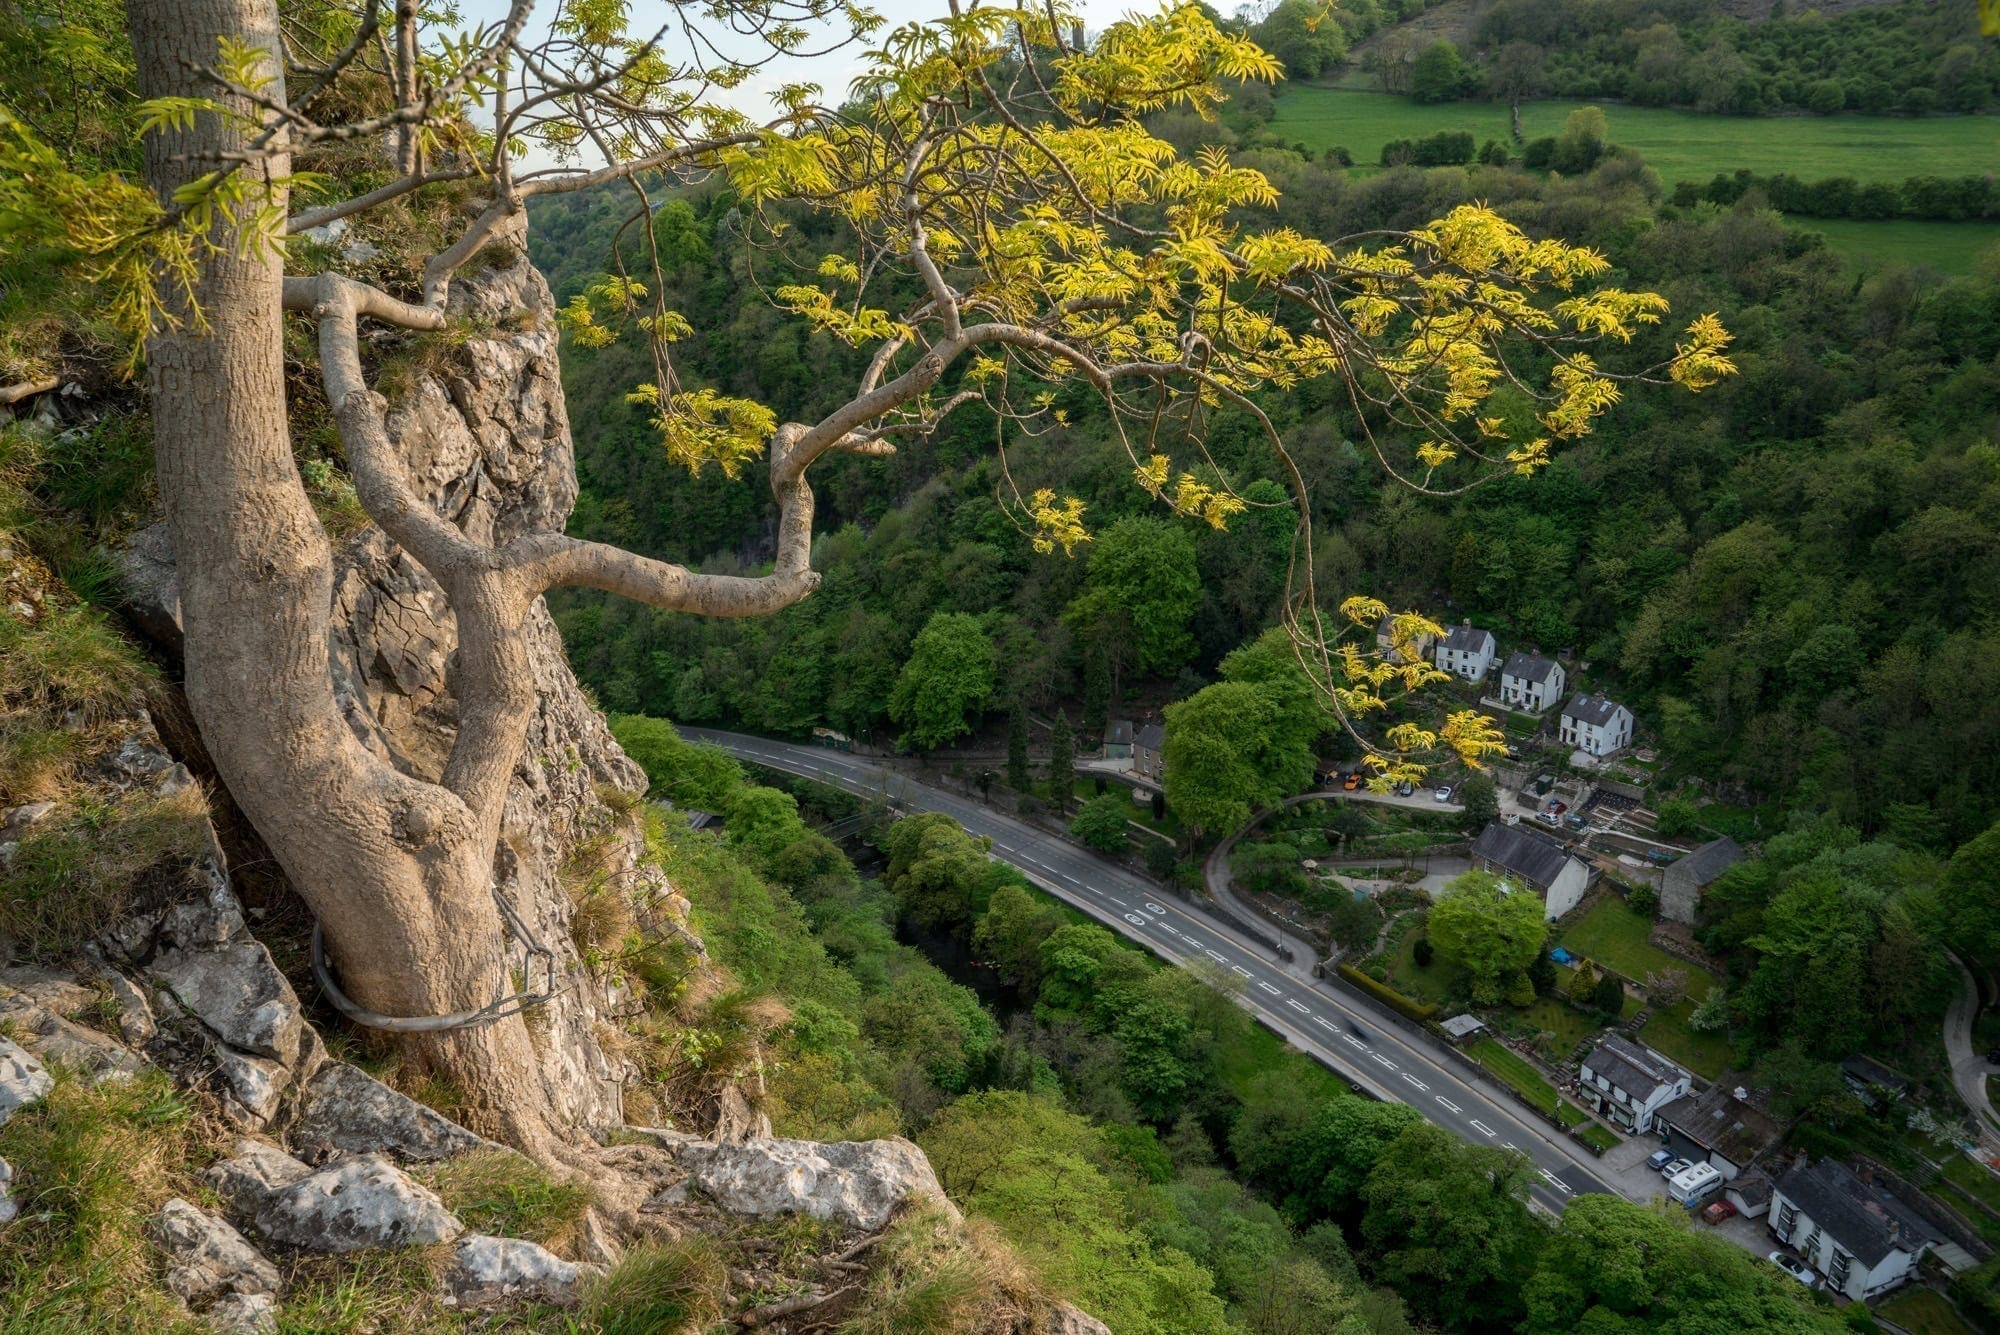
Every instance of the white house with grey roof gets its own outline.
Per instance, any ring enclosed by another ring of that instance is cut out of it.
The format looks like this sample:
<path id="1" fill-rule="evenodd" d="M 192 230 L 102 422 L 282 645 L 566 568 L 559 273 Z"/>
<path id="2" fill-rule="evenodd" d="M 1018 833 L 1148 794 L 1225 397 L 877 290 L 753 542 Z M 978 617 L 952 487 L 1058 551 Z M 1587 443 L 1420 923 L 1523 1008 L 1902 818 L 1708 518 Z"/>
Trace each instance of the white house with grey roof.
<path id="1" fill-rule="evenodd" d="M 1472 683 L 1480 683 L 1486 678 L 1497 657 L 1497 642 L 1490 631 L 1474 628 L 1463 622 L 1436 643 L 1433 653 L 1437 668 Z"/>
<path id="2" fill-rule="evenodd" d="M 1906 1281 L 1925 1252 L 1947 1239 L 1910 1205 L 1881 1185 L 1832 1160 L 1798 1162 L 1775 1181 L 1768 1221 L 1771 1232 L 1824 1277 L 1828 1288 L 1854 1300 L 1867 1300 Z"/>
<path id="3" fill-rule="evenodd" d="M 1606 756 L 1629 745 L 1633 737 L 1634 719 L 1627 707 L 1607 699 L 1602 693 L 1587 694 L 1578 691 L 1565 707 L 1560 718 L 1559 733 L 1563 743 L 1594 757 Z"/>
<path id="4" fill-rule="evenodd" d="M 1562 698 L 1566 685 L 1566 673 L 1559 663 L 1534 653 L 1518 651 L 1506 658 L 1501 670 L 1500 698 L 1506 705 L 1541 713 L 1552 707 Z"/>
<path id="5" fill-rule="evenodd" d="M 1588 889 L 1593 875 L 1588 864 L 1572 856 L 1562 842 L 1527 827 L 1492 821 L 1471 844 L 1469 851 L 1473 868 L 1492 873 L 1504 881 L 1532 890 L 1543 898 L 1547 916 L 1552 922 L 1577 905 Z"/>
<path id="6" fill-rule="evenodd" d="M 1665 1057 L 1616 1033 L 1599 1040 L 1580 1065 L 1579 1091 L 1595 1110 L 1637 1135 L 1651 1130 L 1659 1110 L 1687 1095 L 1692 1083 L 1690 1075 Z"/>

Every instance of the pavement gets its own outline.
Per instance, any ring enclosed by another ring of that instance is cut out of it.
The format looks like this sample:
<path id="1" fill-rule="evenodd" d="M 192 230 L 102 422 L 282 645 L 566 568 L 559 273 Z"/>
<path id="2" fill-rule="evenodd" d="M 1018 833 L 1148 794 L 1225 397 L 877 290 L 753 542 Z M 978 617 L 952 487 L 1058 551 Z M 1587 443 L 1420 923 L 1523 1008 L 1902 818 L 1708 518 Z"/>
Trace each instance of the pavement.
<path id="1" fill-rule="evenodd" d="M 1949 1007 L 1943 1024 L 1943 1034 L 1955 1088 L 1971 1113 L 1971 1123 L 1978 1137 L 1983 1156 L 1989 1160 L 2000 1157 L 2000 1121 L 1990 1100 L 1986 1077 L 2000 1070 L 1974 1046 L 1973 1025 L 1980 1007 L 1979 987 L 1969 969 L 1954 955 L 1952 959 L 1960 977 L 1960 988 Z"/>
<path id="2" fill-rule="evenodd" d="M 1574 1195 L 1597 1192 L 1646 1201 L 1606 1182 L 1588 1151 L 1526 1116 L 1509 1095 L 1458 1065 L 1427 1032 L 1347 988 L 1310 977 L 1312 951 L 1300 948 L 1289 966 L 1266 949 L 1194 906 L 1175 903 L 1153 883 L 1104 858 L 973 800 L 940 791 L 853 754 L 685 726 L 683 736 L 717 746 L 746 761 L 817 780 L 862 796 L 883 798 L 905 808 L 949 814 L 971 833 L 993 839 L 993 856 L 1019 870 L 1037 886 L 1173 963 L 1204 962 L 1239 978 L 1238 1002 L 1269 1028 L 1373 1097 L 1407 1104 L 1469 1143 L 1517 1150 L 1530 1157 L 1538 1176 L 1530 1191 L 1536 1204 L 1555 1213 Z"/>

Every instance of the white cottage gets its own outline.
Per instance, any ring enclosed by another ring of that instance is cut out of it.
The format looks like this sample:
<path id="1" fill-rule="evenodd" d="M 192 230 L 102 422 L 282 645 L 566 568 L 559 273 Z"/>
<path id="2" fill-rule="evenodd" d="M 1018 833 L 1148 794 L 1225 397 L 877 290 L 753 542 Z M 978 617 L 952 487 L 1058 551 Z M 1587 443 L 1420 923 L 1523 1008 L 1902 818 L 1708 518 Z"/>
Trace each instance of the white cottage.
<path id="1" fill-rule="evenodd" d="M 1572 856 L 1560 841 L 1521 825 L 1509 825 L 1494 820 L 1474 840 L 1469 850 L 1473 866 L 1518 885 L 1524 884 L 1543 898 L 1547 917 L 1553 921 L 1577 905 L 1588 889 L 1593 876 L 1589 864 Z"/>
<path id="2" fill-rule="evenodd" d="M 1398 616 L 1392 613 L 1379 621 L 1376 630 L 1376 642 L 1378 650 L 1386 662 L 1400 664 L 1413 659 L 1419 661 L 1431 658 L 1438 638 L 1426 631 L 1408 638 L 1404 644 L 1398 644 L 1395 631 Z"/>
<path id="3" fill-rule="evenodd" d="M 1501 669 L 1501 699 L 1507 705 L 1535 712 L 1542 712 L 1554 706 L 1561 698 L 1566 686 L 1566 673 L 1560 664 L 1537 654 L 1517 651 L 1507 658 Z"/>
<path id="4" fill-rule="evenodd" d="M 1563 710 L 1558 727 L 1563 743 L 1593 756 L 1606 756 L 1629 745 L 1633 736 L 1634 719 L 1629 710 L 1622 705 L 1606 699 L 1601 693 L 1589 694 L 1578 692 Z"/>
<path id="5" fill-rule="evenodd" d="M 1434 652 L 1434 661 L 1439 669 L 1475 684 L 1483 681 L 1496 658 L 1497 642 L 1490 631 L 1474 628 L 1462 622 L 1437 643 Z"/>
<path id="6" fill-rule="evenodd" d="M 1687 1095 L 1692 1085 L 1689 1074 L 1659 1054 L 1615 1033 L 1599 1041 L 1581 1063 L 1578 1089 L 1594 1109 L 1637 1135 L 1651 1130 L 1659 1110 Z"/>
<path id="7" fill-rule="evenodd" d="M 1944 1241 L 1943 1235 L 1908 1204 L 1880 1184 L 1867 1180 L 1834 1160 L 1799 1161 L 1776 1180 L 1768 1221 L 1771 1232 L 1824 1277 L 1828 1288 L 1854 1300 L 1867 1300 L 1906 1281 L 1928 1249 Z"/>

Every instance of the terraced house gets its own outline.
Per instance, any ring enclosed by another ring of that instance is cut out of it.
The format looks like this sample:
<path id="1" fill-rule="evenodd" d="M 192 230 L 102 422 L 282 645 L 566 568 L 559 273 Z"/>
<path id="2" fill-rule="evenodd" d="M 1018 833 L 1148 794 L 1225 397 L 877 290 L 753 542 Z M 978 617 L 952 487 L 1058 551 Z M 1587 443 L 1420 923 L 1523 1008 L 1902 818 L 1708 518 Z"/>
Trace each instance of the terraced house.
<path id="1" fill-rule="evenodd" d="M 1940 1232 L 1905 1202 L 1883 1186 L 1832 1160 L 1800 1161 L 1776 1180 L 1770 1219 L 1771 1232 L 1823 1276 L 1828 1289 L 1856 1300 L 1869 1299 L 1906 1281 L 1926 1252 L 1946 1240 Z"/>

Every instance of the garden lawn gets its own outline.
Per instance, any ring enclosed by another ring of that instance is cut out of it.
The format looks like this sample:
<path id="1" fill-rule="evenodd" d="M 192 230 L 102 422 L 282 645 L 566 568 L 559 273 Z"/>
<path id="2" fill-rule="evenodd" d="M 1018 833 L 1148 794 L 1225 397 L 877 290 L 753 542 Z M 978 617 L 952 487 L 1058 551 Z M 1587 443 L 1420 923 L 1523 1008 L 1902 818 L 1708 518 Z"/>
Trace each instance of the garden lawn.
<path id="1" fill-rule="evenodd" d="M 1577 1127 L 1592 1122 L 1587 1113 L 1575 1104 L 1561 1097 L 1532 1064 L 1494 1039 L 1482 1039 L 1468 1046 L 1467 1051 L 1493 1076 L 1519 1093 L 1530 1106 L 1539 1109 L 1553 1109 L 1566 1127 Z M 1596 1131 L 1610 1138 L 1610 1144 L 1617 1144 L 1619 1138 L 1597 1126 Z"/>
<path id="2" fill-rule="evenodd" d="M 1639 984 L 1650 973 L 1671 967 L 1687 972 L 1690 994 L 1707 994 L 1702 983 L 1715 984 L 1714 976 L 1656 948 L 1650 940 L 1654 920 L 1632 910 L 1623 900 L 1613 895 L 1605 897 L 1585 915 L 1564 931 L 1559 943 L 1577 955 L 1588 957 L 1601 967 L 1606 967 Z"/>
<path id="3" fill-rule="evenodd" d="M 1414 956 L 1414 943 L 1424 933 L 1418 927 L 1406 931 L 1387 959 L 1390 986 L 1404 995 L 1422 1003 L 1444 1005 L 1452 993 L 1461 971 L 1460 966 L 1435 956 L 1427 968 L 1418 968 Z"/>
<path id="4" fill-rule="evenodd" d="M 1601 1028 L 1595 1018 L 1573 1008 L 1554 998 L 1542 998 L 1517 1013 L 1522 1021 L 1539 1031 L 1546 1031 L 1555 1035 L 1559 1051 L 1565 1055 Z"/>
<path id="5" fill-rule="evenodd" d="M 1881 1316 L 1916 1335 L 1971 1335 L 1972 1328 L 1957 1313 L 1942 1295 L 1928 1288 L 1908 1287 L 1881 1303 L 1877 1310 Z"/>
<path id="6" fill-rule="evenodd" d="M 1730 1067 L 1733 1051 L 1725 1032 L 1702 1032 L 1694 1030 L 1689 1023 L 1690 1014 L 1706 995 L 1705 991 L 1700 999 L 1691 995 L 1667 1010 L 1655 1010 L 1637 1035 L 1640 1041 L 1662 1053 L 1699 1075 L 1714 1080 Z"/>
<path id="7" fill-rule="evenodd" d="M 1768 117 L 1732 117 L 1672 109 L 1603 104 L 1610 142 L 1637 150 L 1670 188 L 1681 179 L 1706 183 L 1714 174 L 1745 168 L 1764 175 L 1784 171 L 1807 181 L 1847 175 L 1863 182 L 1899 182 L 1912 175 L 1975 175 L 2000 168 L 2000 118 L 1988 116 L 1884 117 L 1860 115 Z M 1511 145 L 1508 108 L 1500 103 L 1470 102 L 1423 105 L 1399 95 L 1296 84 L 1283 86 L 1269 130 L 1283 141 L 1301 142 L 1316 151 L 1335 146 L 1347 147 L 1358 165 L 1375 166 L 1386 141 L 1458 130 L 1471 131 L 1477 144 L 1492 139 Z M 1522 104 L 1523 127 L 1529 139 L 1559 134 L 1568 115 L 1586 102 L 1550 100 Z"/>
<path id="8" fill-rule="evenodd" d="M 1996 1210 L 2000 1210 L 2000 1177 L 1961 1153 L 1954 1152 L 1947 1155 L 1942 1166 L 1942 1176 L 1974 1197 Z"/>

